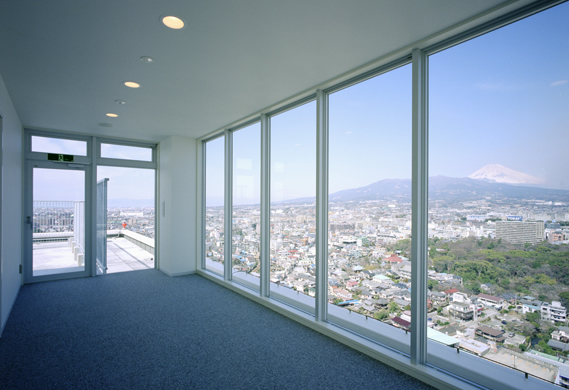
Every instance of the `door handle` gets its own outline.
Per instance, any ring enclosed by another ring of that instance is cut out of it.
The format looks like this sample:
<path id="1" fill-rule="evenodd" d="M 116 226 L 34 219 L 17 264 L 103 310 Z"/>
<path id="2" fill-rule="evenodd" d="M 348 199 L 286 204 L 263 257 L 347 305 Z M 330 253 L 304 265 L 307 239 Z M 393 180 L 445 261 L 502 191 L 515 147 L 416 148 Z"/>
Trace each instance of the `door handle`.
<path id="1" fill-rule="evenodd" d="M 31 220 L 31 217 L 29 216 L 27 216 L 26 221 L 27 224 L 30 224 L 30 228 L 34 229 L 33 228 Z"/>

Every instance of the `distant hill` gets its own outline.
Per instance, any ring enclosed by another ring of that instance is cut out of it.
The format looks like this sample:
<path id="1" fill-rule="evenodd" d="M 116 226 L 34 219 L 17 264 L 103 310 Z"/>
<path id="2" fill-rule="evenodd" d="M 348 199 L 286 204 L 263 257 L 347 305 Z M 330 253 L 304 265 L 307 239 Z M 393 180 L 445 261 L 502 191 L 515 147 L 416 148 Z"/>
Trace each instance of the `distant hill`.
<path id="1" fill-rule="evenodd" d="M 562 201 L 569 202 L 569 190 L 548 189 L 503 183 L 499 183 L 469 178 L 455 178 L 443 176 L 429 177 L 429 198 L 433 200 L 443 200 L 456 202 L 482 199 L 488 197 L 496 199 L 503 198 L 526 199 L 532 199 L 548 201 Z M 336 202 L 401 199 L 403 201 L 411 201 L 411 179 L 384 179 L 366 186 L 353 189 L 343 190 L 330 194 L 329 198 L 330 202 Z M 314 201 L 314 197 L 291 200 L 288 202 L 305 202 Z"/>

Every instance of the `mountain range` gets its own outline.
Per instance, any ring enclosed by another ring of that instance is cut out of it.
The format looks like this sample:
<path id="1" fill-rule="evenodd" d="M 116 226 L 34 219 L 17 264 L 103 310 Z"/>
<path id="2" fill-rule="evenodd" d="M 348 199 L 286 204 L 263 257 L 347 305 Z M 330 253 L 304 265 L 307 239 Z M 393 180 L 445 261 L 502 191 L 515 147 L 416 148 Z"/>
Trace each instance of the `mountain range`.
<path id="1" fill-rule="evenodd" d="M 457 178 L 442 176 L 429 177 L 429 200 L 442 200 L 453 202 L 469 201 L 488 198 L 495 199 L 511 198 L 518 199 L 531 199 L 549 201 L 560 201 L 569 202 L 569 190 L 547 189 L 534 186 L 543 183 L 543 180 L 496 164 L 491 164 L 477 171 L 468 177 L 462 178 Z M 399 199 L 405 201 L 411 201 L 411 179 L 384 179 L 363 187 L 344 190 L 330 194 L 329 201 L 334 202 Z M 292 200 L 295 202 L 314 201 L 314 197 Z"/>

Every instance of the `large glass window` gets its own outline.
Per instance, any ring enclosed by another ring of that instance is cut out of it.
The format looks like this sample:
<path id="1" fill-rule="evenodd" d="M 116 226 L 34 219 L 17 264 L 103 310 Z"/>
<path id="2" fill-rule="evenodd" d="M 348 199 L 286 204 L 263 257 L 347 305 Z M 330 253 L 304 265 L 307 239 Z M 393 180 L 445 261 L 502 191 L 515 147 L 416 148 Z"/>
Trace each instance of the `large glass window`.
<path id="1" fill-rule="evenodd" d="M 431 56 L 429 62 L 430 181 L 429 192 L 429 327 L 448 336 L 443 342 L 547 381 L 558 382 L 567 353 L 566 335 L 569 280 L 569 182 L 565 169 L 569 163 L 567 148 L 569 113 L 569 3 L 554 8 Z"/>
<path id="2" fill-rule="evenodd" d="M 205 262 L 206 268 L 221 275 L 224 274 L 224 208 L 224 167 L 225 149 L 224 136 L 205 143 L 205 152 L 206 156 L 205 167 L 206 176 L 205 181 Z"/>
<path id="3" fill-rule="evenodd" d="M 411 97 L 411 65 L 406 65 L 329 95 L 329 159 L 328 270 L 329 312 L 330 318 L 349 318 L 350 322 L 377 327 L 376 320 L 407 330 L 410 328 L 411 284 Z M 367 317 L 374 320 L 365 321 Z"/>
<path id="4" fill-rule="evenodd" d="M 259 288 L 260 266 L 260 148 L 261 144 L 260 137 L 260 124 L 258 123 L 233 132 L 233 193 L 232 244 L 233 280 L 240 282 L 257 289 Z"/>
<path id="5" fill-rule="evenodd" d="M 316 184 L 316 103 L 311 102 L 271 118 L 271 167 L 270 266 L 271 294 L 286 299 L 292 298 L 302 308 L 313 312 L 315 291 L 315 256 L 316 210 L 315 206 Z"/>

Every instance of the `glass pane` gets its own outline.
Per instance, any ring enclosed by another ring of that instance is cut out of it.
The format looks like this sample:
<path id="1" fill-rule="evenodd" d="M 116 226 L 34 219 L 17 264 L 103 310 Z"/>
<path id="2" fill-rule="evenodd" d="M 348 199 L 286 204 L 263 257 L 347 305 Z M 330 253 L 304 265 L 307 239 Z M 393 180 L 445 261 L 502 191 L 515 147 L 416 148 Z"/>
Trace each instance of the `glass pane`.
<path id="1" fill-rule="evenodd" d="M 63 154 L 82 156 L 87 156 L 87 142 L 83 141 L 55 138 L 36 136 L 31 136 L 31 152 L 37 152 Z"/>
<path id="2" fill-rule="evenodd" d="M 255 124 L 233 133 L 233 215 L 232 222 L 233 280 L 234 280 L 259 290 L 260 266 L 260 139 L 260 124 Z"/>
<path id="3" fill-rule="evenodd" d="M 411 284 L 411 149 L 411 64 L 402 67 L 329 95 L 329 228 L 328 247 L 329 318 L 351 328 L 363 327 L 380 333 L 379 321 L 406 330 L 410 328 Z"/>
<path id="4" fill-rule="evenodd" d="M 80 171 L 37 168 L 33 168 L 33 276 L 38 276 L 83 271 L 85 270 L 85 198 L 84 194 L 85 182 L 85 171 Z"/>
<path id="5" fill-rule="evenodd" d="M 155 169 L 146 169 L 99 166 L 97 170 L 97 181 L 101 182 L 107 179 L 107 194 L 106 247 L 107 273 L 113 273 L 154 268 L 155 228 L 155 202 L 154 198 L 155 190 Z"/>
<path id="6" fill-rule="evenodd" d="M 152 148 L 138 147 L 121 145 L 109 144 L 101 143 L 101 158 L 110 158 L 131 160 L 146 161 L 152 162 Z"/>
<path id="7" fill-rule="evenodd" d="M 224 274 L 224 177 L 225 139 L 223 137 L 207 142 L 205 147 L 206 151 L 206 198 L 205 233 L 205 265 L 207 269 L 222 275 Z"/>
<path id="8" fill-rule="evenodd" d="M 569 114 L 569 23 L 569 4 L 566 3 L 432 56 L 430 60 L 430 113 L 430 172 L 429 219 L 430 257 L 429 286 L 432 306 L 429 326 L 452 337 L 460 348 L 548 381 L 555 381 L 560 371 L 559 365 L 567 353 L 564 334 L 569 283 L 569 230 L 569 183 L 565 169 L 569 163 L 567 149 Z"/>
<path id="9" fill-rule="evenodd" d="M 270 247 L 270 282 L 271 295 L 287 300 L 307 311 L 314 312 L 315 280 L 315 231 L 316 159 L 316 103 L 312 102 L 271 118 L 271 213 L 270 222 L 271 226 Z"/>

